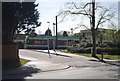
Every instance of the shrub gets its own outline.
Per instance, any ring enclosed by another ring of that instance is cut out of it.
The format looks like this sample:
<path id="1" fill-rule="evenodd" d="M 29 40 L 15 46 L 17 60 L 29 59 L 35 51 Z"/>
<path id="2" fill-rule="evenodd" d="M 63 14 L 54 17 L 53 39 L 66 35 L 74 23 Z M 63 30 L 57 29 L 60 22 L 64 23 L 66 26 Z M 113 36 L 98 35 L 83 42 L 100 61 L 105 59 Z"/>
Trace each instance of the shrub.
<path id="1" fill-rule="evenodd" d="M 88 43 L 87 42 L 86 47 L 92 47 L 93 46 L 92 43 Z"/>
<path id="2" fill-rule="evenodd" d="M 91 47 L 87 48 L 85 50 L 86 53 L 91 53 Z"/>
<path id="3" fill-rule="evenodd" d="M 107 53 L 111 55 L 120 55 L 119 53 L 120 53 L 119 49 L 120 51 L 120 48 L 116 48 L 104 47 L 97 47 L 96 50 L 97 55 L 98 54 Z M 68 51 L 72 52 L 73 53 L 91 53 L 91 49 L 93 48 L 90 47 L 86 48 L 78 47 L 80 48 L 71 46 L 69 48 L 68 46 Z"/>
<path id="4" fill-rule="evenodd" d="M 91 53 L 91 48 L 90 47 L 88 48 L 79 48 L 81 47 L 77 48 L 79 47 L 74 47 L 70 46 L 70 48 L 69 46 L 67 50 L 74 53 Z"/>
<path id="5" fill-rule="evenodd" d="M 101 54 L 102 49 L 100 48 L 102 47 L 97 47 L 96 50 L 97 53 L 100 54 Z"/>
<path id="6" fill-rule="evenodd" d="M 108 53 L 111 55 L 120 55 L 120 48 L 110 48 L 109 50 L 108 48 Z"/>
<path id="7" fill-rule="evenodd" d="M 25 48 L 24 47 L 24 41 L 19 40 L 15 42 L 19 45 L 20 50 L 21 49 Z"/>
<path id="8" fill-rule="evenodd" d="M 114 42 L 105 42 L 101 45 L 98 45 L 97 43 L 96 47 L 97 45 L 96 50 L 97 55 L 98 54 L 102 54 L 103 52 L 106 53 L 110 54 L 111 55 L 120 55 L 119 53 L 120 51 L 119 52 L 120 48 L 119 49 L 120 42 L 112 43 Z M 79 44 L 75 44 L 71 46 L 68 47 L 68 51 L 75 53 L 91 53 L 92 45 L 92 43 L 88 42 L 80 42 Z M 118 45 L 117 46 L 117 44 L 118 44 Z"/>

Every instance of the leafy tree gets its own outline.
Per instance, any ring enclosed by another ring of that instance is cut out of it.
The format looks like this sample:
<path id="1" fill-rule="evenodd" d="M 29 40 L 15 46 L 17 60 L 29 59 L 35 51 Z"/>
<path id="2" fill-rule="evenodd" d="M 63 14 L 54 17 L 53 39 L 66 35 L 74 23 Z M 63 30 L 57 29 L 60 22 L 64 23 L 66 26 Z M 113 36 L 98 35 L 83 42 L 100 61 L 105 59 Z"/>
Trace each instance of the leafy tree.
<path id="1" fill-rule="evenodd" d="M 68 31 L 59 31 L 58 34 L 58 36 L 63 36 L 63 33 L 66 32 L 68 36 L 72 36 L 70 32 Z"/>
<path id="2" fill-rule="evenodd" d="M 82 6 L 83 5 L 79 5 L 74 2 L 70 2 L 66 3 L 65 8 L 61 9 L 59 15 L 60 13 L 63 19 L 62 18 L 62 22 L 66 16 L 71 15 L 73 16 L 75 14 L 77 16 L 82 15 L 83 17 L 87 17 L 88 20 L 89 18 L 90 26 L 89 24 L 90 28 L 90 31 L 91 29 L 93 43 L 92 56 L 99 59 L 96 55 L 96 35 L 97 31 L 100 26 L 101 25 L 107 22 L 108 21 L 109 21 L 114 17 L 116 12 L 114 11 L 111 12 L 110 9 L 106 8 L 102 6 L 98 5 L 95 4 L 95 0 L 91 0 L 93 1 L 89 3 L 86 3 L 86 4 Z M 87 27 L 86 24 L 81 24 L 78 26 L 82 26 Z M 95 13 L 96 12 L 98 13 Z"/>
<path id="3" fill-rule="evenodd" d="M 74 36 L 77 37 L 82 37 L 82 33 L 75 33 Z"/>
<path id="4" fill-rule="evenodd" d="M 68 36 L 68 35 L 66 31 L 63 32 L 63 36 L 69 37 Z"/>
<path id="5" fill-rule="evenodd" d="M 115 35 L 116 41 L 119 42 L 120 45 L 120 30 L 118 30 Z"/>
<path id="6" fill-rule="evenodd" d="M 34 29 L 30 32 L 29 36 L 32 37 L 34 37 L 38 35 L 35 31 L 35 29 Z"/>
<path id="7" fill-rule="evenodd" d="M 114 30 L 110 29 L 112 30 L 107 30 L 105 33 L 107 37 L 107 39 L 112 41 L 113 42 L 117 41 L 116 40 L 116 36 L 115 38 L 116 32 L 115 34 L 116 30 Z"/>
<path id="8" fill-rule="evenodd" d="M 45 36 L 52 36 L 52 33 L 50 29 L 49 29 L 45 32 Z"/>
<path id="9" fill-rule="evenodd" d="M 63 31 L 59 31 L 61 32 L 58 32 L 58 36 L 62 36 L 63 35 Z"/>
<path id="10" fill-rule="evenodd" d="M 35 28 L 38 26 L 40 26 L 41 23 L 38 22 L 39 16 L 39 14 L 36 8 L 39 5 L 34 4 L 34 2 L 25 2 L 21 3 L 17 2 L 3 2 L 2 5 L 2 43 L 5 44 L 13 44 L 16 36 L 15 35 L 16 32 L 19 33 L 24 30 L 26 34 L 30 34 L 28 33 L 30 32 Z"/>
<path id="11" fill-rule="evenodd" d="M 2 5 L 2 43 L 3 47 L 2 52 L 2 65 L 3 69 L 6 68 L 11 68 L 20 66 L 20 61 L 19 56 L 18 49 L 16 45 L 12 45 L 15 43 L 16 35 L 16 33 L 19 33 L 24 30 L 26 34 L 28 34 L 33 31 L 34 31 L 34 27 L 35 28 L 38 26 L 40 26 L 40 23 L 38 22 L 39 14 L 36 8 L 38 5 L 34 4 L 34 2 L 25 2 L 21 3 L 17 2 L 3 2 Z M 11 48 L 9 47 L 13 46 L 13 48 Z M 6 51 L 6 50 L 10 50 L 11 51 Z M 7 54 L 12 54 L 10 55 Z"/>

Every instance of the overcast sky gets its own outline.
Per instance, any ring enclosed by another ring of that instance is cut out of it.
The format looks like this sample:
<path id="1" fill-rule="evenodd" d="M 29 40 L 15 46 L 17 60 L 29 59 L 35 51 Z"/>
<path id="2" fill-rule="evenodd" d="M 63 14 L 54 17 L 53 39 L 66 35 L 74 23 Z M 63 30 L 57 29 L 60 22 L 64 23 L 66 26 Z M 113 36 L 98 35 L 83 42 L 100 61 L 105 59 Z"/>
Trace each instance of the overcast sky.
<path id="1" fill-rule="evenodd" d="M 37 8 L 40 14 L 40 16 L 39 21 L 42 22 L 41 26 L 36 29 L 37 34 L 39 32 L 42 34 L 46 33 L 44 32 L 48 29 L 48 25 L 51 30 L 53 34 L 53 23 L 55 23 L 55 17 L 58 13 L 62 7 L 64 7 L 65 2 L 67 2 L 72 1 L 70 0 L 36 0 L 36 3 L 39 3 L 39 6 Z M 82 21 L 77 21 L 79 20 L 83 20 L 79 17 L 76 21 L 71 18 L 65 20 L 65 21 L 58 24 L 58 32 L 61 31 L 70 31 L 70 28 L 74 28 L 78 26 L 77 24 Z M 111 1 L 109 0 L 103 0 L 105 1 L 104 3 L 102 2 L 101 1 L 102 5 L 103 5 L 107 7 L 111 6 L 112 5 L 116 5 L 117 8 L 117 1 L 119 0 L 115 0 L 114 2 L 116 1 L 116 3 L 113 4 L 112 0 Z M 79 31 L 85 29 L 83 28 L 79 28 L 75 30 L 74 33 L 76 33 L 81 32 Z M 79 2 L 80 1 L 84 1 L 89 2 L 90 0 L 71 0 L 73 1 Z M 85 22 L 83 23 L 89 24 L 89 21 Z M 58 22 L 60 18 L 58 16 Z M 50 22 L 49 26 L 48 24 L 47 21 L 48 22 Z M 109 1 L 109 5 L 108 3 Z"/>

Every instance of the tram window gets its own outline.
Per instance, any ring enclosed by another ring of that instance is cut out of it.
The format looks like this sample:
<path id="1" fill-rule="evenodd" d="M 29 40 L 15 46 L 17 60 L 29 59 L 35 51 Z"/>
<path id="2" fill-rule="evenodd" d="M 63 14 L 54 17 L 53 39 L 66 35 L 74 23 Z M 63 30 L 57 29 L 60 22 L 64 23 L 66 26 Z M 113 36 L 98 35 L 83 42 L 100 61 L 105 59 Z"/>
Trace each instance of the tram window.
<path id="1" fill-rule="evenodd" d="M 65 40 L 58 40 L 58 45 L 67 45 L 67 41 Z"/>
<path id="2" fill-rule="evenodd" d="M 37 40 L 39 41 L 34 41 L 34 44 L 39 45 L 47 45 L 47 41 L 45 40 Z"/>

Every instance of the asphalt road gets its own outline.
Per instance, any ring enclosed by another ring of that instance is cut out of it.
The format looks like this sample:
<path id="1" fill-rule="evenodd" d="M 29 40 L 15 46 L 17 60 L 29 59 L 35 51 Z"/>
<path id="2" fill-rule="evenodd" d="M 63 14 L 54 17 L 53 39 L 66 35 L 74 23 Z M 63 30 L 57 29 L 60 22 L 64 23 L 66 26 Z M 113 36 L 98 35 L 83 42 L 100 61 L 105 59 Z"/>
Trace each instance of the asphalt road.
<path id="1" fill-rule="evenodd" d="M 27 79 L 116 79 L 117 78 L 116 75 L 117 75 L 115 71 L 102 71 L 95 68 L 91 68 L 90 67 L 86 68 L 70 68 L 65 70 L 59 71 L 48 72 L 42 73 L 33 74 L 31 78 L 31 76 L 27 77 L 24 78 Z"/>
<path id="2" fill-rule="evenodd" d="M 67 65 L 71 66 L 70 67 L 70 68 L 64 70 L 52 71 L 38 73 L 34 73 L 29 76 L 24 77 L 24 79 L 118 79 L 118 66 L 105 63 L 104 63 L 97 61 L 89 61 L 85 58 L 79 57 L 80 56 L 76 57 L 71 57 L 59 56 L 51 54 L 51 59 L 47 53 L 43 53 L 38 51 L 34 51 L 32 50 L 25 52 L 27 51 L 23 50 L 21 51 L 20 52 L 20 56 L 25 56 L 23 57 L 35 59 L 44 60 L 54 63 L 61 63 Z M 18 76 L 16 77 L 11 77 L 14 78 L 21 78 Z M 22 76 L 21 74 L 20 76 Z"/>

